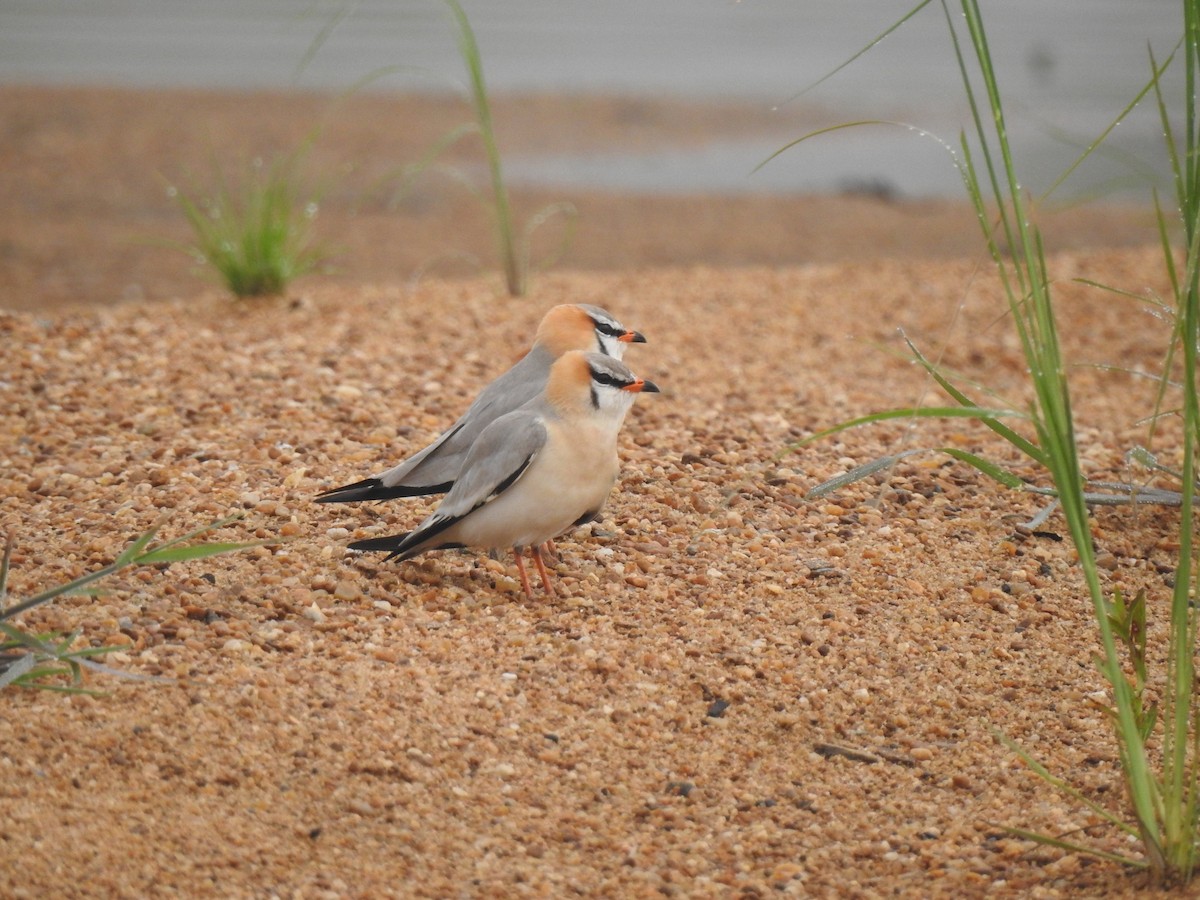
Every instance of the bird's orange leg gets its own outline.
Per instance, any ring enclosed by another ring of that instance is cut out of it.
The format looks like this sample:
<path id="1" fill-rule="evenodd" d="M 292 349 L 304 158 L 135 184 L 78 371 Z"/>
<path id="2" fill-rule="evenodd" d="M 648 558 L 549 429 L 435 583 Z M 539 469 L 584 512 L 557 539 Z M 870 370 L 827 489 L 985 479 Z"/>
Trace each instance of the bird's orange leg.
<path id="1" fill-rule="evenodd" d="M 550 582 L 549 577 L 542 558 L 540 546 L 535 546 L 530 548 L 530 553 L 534 560 L 540 575 L 544 589 L 551 596 L 558 597 L 558 594 Z"/>
<path id="2" fill-rule="evenodd" d="M 529 581 L 523 560 L 522 550 L 519 548 L 514 548 L 513 553 L 520 576 L 525 596 L 527 600 L 532 601 L 532 593 Z"/>

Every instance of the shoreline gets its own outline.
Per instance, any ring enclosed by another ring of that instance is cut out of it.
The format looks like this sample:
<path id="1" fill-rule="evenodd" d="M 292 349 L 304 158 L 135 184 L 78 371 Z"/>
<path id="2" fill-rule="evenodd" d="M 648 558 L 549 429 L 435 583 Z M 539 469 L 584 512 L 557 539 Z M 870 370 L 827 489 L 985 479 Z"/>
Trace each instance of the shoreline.
<path id="1" fill-rule="evenodd" d="M 460 98 L 428 95 L 360 94 L 331 105 L 329 95 L 310 93 L 134 90 L 105 88 L 9 87 L 0 90 L 0 132 L 8 136 L 0 153 L 0 206 L 10 211 L 0 224 L 0 308 L 39 310 L 74 305 L 185 297 L 212 287 L 184 254 L 163 244 L 189 242 L 189 229 L 165 186 L 173 182 L 202 195 L 218 173 L 232 181 L 247 171 L 249 160 L 291 153 L 318 124 L 322 135 L 302 161 L 301 183 L 322 197 L 314 234 L 339 251 L 335 272 L 318 277 L 343 286 L 411 279 L 416 272 L 468 277 L 493 270 L 493 240 L 485 210 L 451 178 L 430 173 L 400 196 L 395 176 L 469 115 Z M 525 221 L 551 203 L 569 202 L 578 212 L 571 244 L 553 271 L 612 271 L 685 266 L 790 266 L 851 260 L 984 258 L 977 225 L 966 201 L 890 198 L 865 194 L 817 195 L 724 194 L 664 195 L 516 186 L 509 189 L 517 221 Z M 778 124 L 760 111 L 720 102 L 703 104 L 629 98 L 540 95 L 496 98 L 494 112 L 503 154 L 536 149 L 574 153 L 695 145 L 726 134 L 777 133 Z M 1044 218 L 1049 251 L 1135 246 L 1157 241 L 1149 206 L 1105 205 L 1054 211 Z M 543 258 L 558 251 L 561 223 L 550 223 L 535 236 L 534 256 Z M 448 163 L 468 171 L 480 163 L 475 148 L 462 145 L 447 154 Z"/>

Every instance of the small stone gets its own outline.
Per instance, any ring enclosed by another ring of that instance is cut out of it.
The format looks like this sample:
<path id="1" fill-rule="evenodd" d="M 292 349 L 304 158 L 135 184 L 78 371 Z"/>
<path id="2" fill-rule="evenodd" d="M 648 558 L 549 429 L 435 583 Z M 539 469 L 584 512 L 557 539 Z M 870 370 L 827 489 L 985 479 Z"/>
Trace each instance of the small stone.
<path id="1" fill-rule="evenodd" d="M 804 873 L 804 867 L 800 864 L 788 862 L 777 865 L 772 871 L 770 876 L 770 880 L 773 885 L 777 887 L 781 887 L 787 883 L 801 877 Z"/>
<path id="2" fill-rule="evenodd" d="M 343 579 L 338 581 L 333 593 L 335 599 L 345 602 L 350 602 L 359 599 L 362 593 L 355 582 Z"/>
<path id="3" fill-rule="evenodd" d="M 711 718 L 718 718 L 722 717 L 730 705 L 729 701 L 721 699 L 716 699 L 709 705 L 706 715 Z"/>

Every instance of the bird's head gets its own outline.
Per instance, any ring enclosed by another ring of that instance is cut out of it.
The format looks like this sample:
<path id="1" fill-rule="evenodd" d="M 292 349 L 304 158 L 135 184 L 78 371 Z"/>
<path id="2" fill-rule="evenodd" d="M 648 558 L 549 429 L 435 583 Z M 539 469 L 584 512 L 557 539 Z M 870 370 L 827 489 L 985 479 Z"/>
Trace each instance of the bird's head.
<path id="1" fill-rule="evenodd" d="M 646 343 L 645 337 L 638 332 L 628 329 L 603 308 L 585 304 L 563 304 L 554 307 L 546 313 L 539 326 L 534 343 L 547 347 L 556 358 L 571 350 L 596 350 L 616 359 L 621 359 L 629 343 Z"/>
<path id="2" fill-rule="evenodd" d="M 636 394 L 643 392 L 659 392 L 657 385 L 638 376 L 619 360 L 595 351 L 568 351 L 553 364 L 546 390 L 548 401 L 562 412 L 624 415 L 632 405 Z"/>

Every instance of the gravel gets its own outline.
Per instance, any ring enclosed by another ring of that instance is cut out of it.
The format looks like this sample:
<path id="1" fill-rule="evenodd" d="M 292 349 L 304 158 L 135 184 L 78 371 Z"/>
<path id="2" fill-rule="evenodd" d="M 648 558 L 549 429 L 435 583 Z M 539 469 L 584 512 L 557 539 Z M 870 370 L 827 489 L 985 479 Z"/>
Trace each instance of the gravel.
<path id="1" fill-rule="evenodd" d="M 974 261 L 863 263 L 740 269 L 696 267 L 539 275 L 527 300 L 502 297 L 495 278 L 422 281 L 413 288 L 317 284 L 264 303 L 235 303 L 214 292 L 180 301 L 1 315 L 0 526 L 16 531 L 11 590 L 17 598 L 104 564 L 165 515 L 164 537 L 240 512 L 219 538 L 274 542 L 226 557 L 121 573 L 93 597 L 67 597 L 22 617 L 25 628 L 79 632 L 80 645 L 120 644 L 108 662 L 131 673 L 170 677 L 166 684 L 91 677 L 97 697 L 6 691 L 0 726 L 0 893 L 9 896 L 765 896 L 1146 896 L 1138 876 L 1015 838 L 1004 826 L 1086 835 L 1106 849 L 1132 851 L 1082 807 L 1041 784 L 993 735 L 1003 732 L 1104 805 L 1123 808 L 1115 750 L 1102 709 L 1094 624 L 1072 552 L 1054 516 L 1033 536 L 1018 529 L 1045 501 L 1003 489 L 933 451 L 813 502 L 804 495 L 817 484 L 880 455 L 913 448 L 961 447 L 1039 476 L 985 429 L 967 422 L 890 421 L 787 450 L 813 431 L 871 411 L 938 399 L 903 353 L 898 333 L 1018 405 L 1024 402 L 1023 367 L 994 286 Z M 367 475 L 423 445 L 519 354 L 545 308 L 567 301 L 601 304 L 649 337 L 626 360 L 664 392 L 638 402 L 622 433 L 622 478 L 601 521 L 560 540 L 556 580 L 565 597 L 523 600 L 512 561 L 448 551 L 398 565 L 345 554 L 346 541 L 410 527 L 429 509 L 423 501 L 332 507 L 311 502 L 319 490 Z M 1155 385 L 1129 373 L 1157 368 L 1167 326 L 1132 305 L 1068 281 L 1077 274 L 1137 291 L 1166 289 L 1153 248 L 1055 255 L 1069 358 L 1123 367 L 1073 369 L 1088 475 L 1129 481 L 1124 451 L 1144 438 Z M 1108 508 L 1096 510 L 1095 542 L 1116 561 L 1101 573 L 1109 587 L 1149 590 L 1151 654 L 1163 654 L 1174 510 Z M 1177 435 L 1165 422 L 1155 449 L 1169 459 Z"/>

